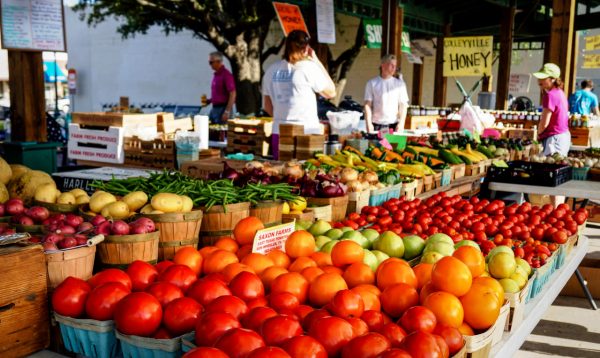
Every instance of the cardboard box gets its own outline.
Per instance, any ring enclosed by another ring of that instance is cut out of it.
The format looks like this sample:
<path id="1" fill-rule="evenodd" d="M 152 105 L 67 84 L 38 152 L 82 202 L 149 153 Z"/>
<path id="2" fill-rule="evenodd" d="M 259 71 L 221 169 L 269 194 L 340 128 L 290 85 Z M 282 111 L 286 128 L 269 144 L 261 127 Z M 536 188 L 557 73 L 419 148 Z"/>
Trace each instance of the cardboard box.
<path id="1" fill-rule="evenodd" d="M 112 179 L 113 175 L 117 179 L 123 179 L 135 177 L 149 177 L 153 170 L 144 170 L 109 167 L 101 167 L 99 168 L 89 169 L 67 172 L 61 172 L 53 173 L 52 177 L 56 183 L 58 189 L 62 192 L 68 191 L 77 188 L 82 189 L 91 195 L 96 190 L 89 185 L 95 180 L 108 181 Z"/>
<path id="2" fill-rule="evenodd" d="M 124 132 L 122 127 L 108 126 L 107 130 L 99 129 L 90 129 L 82 128 L 78 123 L 73 123 L 69 125 L 68 158 L 76 160 L 81 160 L 120 164 L 124 163 Z"/>
<path id="3" fill-rule="evenodd" d="M 585 258 L 581 263 L 579 267 L 579 270 L 584 279 L 587 283 L 587 286 L 590 292 L 595 299 L 600 299 L 600 259 Z M 574 273 L 561 292 L 561 295 L 566 296 L 580 297 L 584 298 L 586 297 L 580 284 Z"/>
<path id="4" fill-rule="evenodd" d="M 178 119 L 175 119 L 173 113 L 157 113 L 157 131 L 167 134 L 171 134 L 181 130 L 182 131 L 189 131 L 193 130 L 193 122 L 191 117 L 187 117 Z"/>

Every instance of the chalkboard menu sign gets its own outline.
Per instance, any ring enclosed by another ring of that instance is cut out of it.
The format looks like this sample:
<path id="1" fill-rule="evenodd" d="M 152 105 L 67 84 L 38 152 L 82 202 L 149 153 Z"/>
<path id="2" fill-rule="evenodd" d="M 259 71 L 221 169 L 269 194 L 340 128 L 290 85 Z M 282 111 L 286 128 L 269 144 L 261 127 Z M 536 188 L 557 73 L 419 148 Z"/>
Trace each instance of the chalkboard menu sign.
<path id="1" fill-rule="evenodd" d="M 47 51 L 66 51 L 66 46 L 64 32 L 64 17 L 62 0 L 0 0 L 1 25 L 1 30 L 2 48 L 16 50 Z"/>

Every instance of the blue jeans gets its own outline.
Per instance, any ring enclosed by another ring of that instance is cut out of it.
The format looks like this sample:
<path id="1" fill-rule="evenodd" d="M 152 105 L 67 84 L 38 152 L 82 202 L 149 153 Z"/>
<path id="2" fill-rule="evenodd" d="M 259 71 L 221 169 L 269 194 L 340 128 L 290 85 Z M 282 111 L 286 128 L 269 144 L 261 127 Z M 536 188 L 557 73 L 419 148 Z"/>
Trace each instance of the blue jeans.
<path id="1" fill-rule="evenodd" d="M 222 121 L 222 116 L 226 108 L 226 105 L 213 105 L 211 110 L 209 114 L 209 120 L 213 123 L 219 124 L 220 123 L 226 123 L 226 121 Z"/>

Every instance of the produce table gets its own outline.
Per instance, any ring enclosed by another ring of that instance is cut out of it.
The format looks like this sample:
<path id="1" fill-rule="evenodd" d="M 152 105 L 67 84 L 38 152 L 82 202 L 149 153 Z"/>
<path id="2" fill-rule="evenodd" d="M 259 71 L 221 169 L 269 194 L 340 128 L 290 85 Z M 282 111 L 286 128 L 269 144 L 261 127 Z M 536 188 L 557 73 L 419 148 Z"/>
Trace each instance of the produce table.
<path id="1" fill-rule="evenodd" d="M 496 357 L 512 357 L 516 353 L 539 322 L 543 315 L 553 302 L 574 272 L 576 272 L 579 265 L 587 253 L 588 245 L 588 237 L 581 235 L 577 244 L 567 258 L 565 265 L 552 275 L 551 279 L 539 294 L 525 305 L 525 315 L 522 324 L 510 333 L 505 332 L 501 341 L 492 348 L 491 356 Z"/>
<path id="2" fill-rule="evenodd" d="M 421 199 L 426 199 L 436 194 L 443 192 L 450 192 L 456 189 L 458 190 L 458 194 L 460 195 L 467 192 L 472 192 L 473 184 L 481 181 L 481 179 L 485 177 L 485 173 L 473 176 L 466 176 L 452 181 L 449 185 L 437 188 L 420 194 L 415 197 Z M 461 190 L 461 187 L 465 187 L 470 185 L 472 187 L 468 190 Z"/>

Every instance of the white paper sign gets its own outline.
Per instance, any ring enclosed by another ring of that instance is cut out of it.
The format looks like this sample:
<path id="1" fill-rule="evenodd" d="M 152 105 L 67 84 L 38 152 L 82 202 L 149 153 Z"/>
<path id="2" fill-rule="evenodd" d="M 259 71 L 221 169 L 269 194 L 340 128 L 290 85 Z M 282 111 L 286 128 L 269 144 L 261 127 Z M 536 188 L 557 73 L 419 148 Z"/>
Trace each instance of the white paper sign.
<path id="1" fill-rule="evenodd" d="M 285 252 L 285 243 L 287 239 L 295 230 L 295 221 L 283 224 L 260 230 L 258 230 L 254 238 L 253 247 L 252 252 L 265 254 L 273 250 L 279 249 Z"/>
<path id="2" fill-rule="evenodd" d="M 49 51 L 66 51 L 64 32 L 62 0 L 1 0 L 2 48 L 7 49 Z"/>
<path id="3" fill-rule="evenodd" d="M 404 53 L 409 63 L 417 64 L 421 64 L 423 63 L 421 57 L 414 55 L 410 53 Z"/>
<path id="4" fill-rule="evenodd" d="M 509 82 L 509 93 L 527 93 L 529 90 L 531 75 L 529 74 L 511 74 Z"/>
<path id="5" fill-rule="evenodd" d="M 335 44 L 336 42 L 335 22 L 334 13 L 334 7 L 333 0 L 316 0 L 317 30 L 318 43 Z"/>

